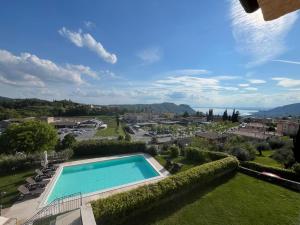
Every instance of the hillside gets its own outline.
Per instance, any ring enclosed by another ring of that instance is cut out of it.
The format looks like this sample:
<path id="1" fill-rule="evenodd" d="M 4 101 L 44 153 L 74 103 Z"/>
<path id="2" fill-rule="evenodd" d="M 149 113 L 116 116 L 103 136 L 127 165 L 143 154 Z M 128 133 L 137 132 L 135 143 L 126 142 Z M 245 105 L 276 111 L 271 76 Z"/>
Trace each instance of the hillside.
<path id="1" fill-rule="evenodd" d="M 270 110 L 264 111 L 260 111 L 254 114 L 254 116 L 263 117 L 286 117 L 291 116 L 296 117 L 300 116 L 300 103 L 295 103 L 297 104 L 291 104 L 278 107 L 275 108 Z"/>
<path id="2" fill-rule="evenodd" d="M 166 113 L 168 112 L 178 114 L 184 114 L 182 113 L 187 112 L 190 114 L 195 114 L 195 111 L 188 105 L 183 104 L 177 105 L 173 103 L 156 103 L 154 104 L 143 104 L 123 105 L 114 105 L 111 107 L 117 107 L 121 109 L 122 110 L 126 110 L 136 112 L 143 112 L 162 113 Z"/>
<path id="3" fill-rule="evenodd" d="M 182 114 L 187 111 L 190 114 L 194 114 L 195 112 L 190 106 L 186 105 L 177 105 L 173 103 L 149 104 L 123 105 L 117 105 L 101 106 L 101 105 L 93 107 L 89 104 L 76 103 L 69 100 L 54 101 L 50 101 L 38 99 L 12 99 L 0 96 L 0 120 L 12 118 L 28 117 L 32 116 L 36 117 L 43 116 L 89 116 L 106 115 L 110 115 L 123 114 L 127 112 L 145 112 L 162 113 L 169 112 L 177 114 Z"/>

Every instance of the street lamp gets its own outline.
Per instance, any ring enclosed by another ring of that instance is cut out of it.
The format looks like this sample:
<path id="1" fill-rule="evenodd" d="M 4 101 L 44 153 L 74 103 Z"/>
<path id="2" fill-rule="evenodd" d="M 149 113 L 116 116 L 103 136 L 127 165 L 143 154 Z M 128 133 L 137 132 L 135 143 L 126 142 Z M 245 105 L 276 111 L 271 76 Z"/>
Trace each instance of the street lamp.
<path id="1" fill-rule="evenodd" d="M 2 206 L 3 208 L 2 203 L 2 197 L 6 195 L 6 192 L 0 192 L 0 217 L 2 214 Z"/>

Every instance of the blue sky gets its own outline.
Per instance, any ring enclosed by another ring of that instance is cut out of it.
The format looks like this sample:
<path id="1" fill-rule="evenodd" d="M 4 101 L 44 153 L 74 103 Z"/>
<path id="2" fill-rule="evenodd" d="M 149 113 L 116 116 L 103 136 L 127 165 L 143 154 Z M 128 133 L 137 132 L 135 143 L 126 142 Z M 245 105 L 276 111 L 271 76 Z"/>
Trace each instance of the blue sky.
<path id="1" fill-rule="evenodd" d="M 209 1 L 189 0 L 185 1 L 157 0 L 146 1 L 142 0 L 62 1 L 1 1 L 0 14 L 0 95 L 19 98 L 34 97 L 45 99 L 71 99 L 82 103 L 105 104 L 117 104 L 169 102 L 182 103 L 200 107 L 216 106 L 235 107 L 272 107 L 300 101 L 300 46 L 299 42 L 300 32 L 300 20 L 298 11 L 271 22 L 264 22 L 260 11 L 247 15 L 242 9 L 238 0 L 217 0 Z"/>

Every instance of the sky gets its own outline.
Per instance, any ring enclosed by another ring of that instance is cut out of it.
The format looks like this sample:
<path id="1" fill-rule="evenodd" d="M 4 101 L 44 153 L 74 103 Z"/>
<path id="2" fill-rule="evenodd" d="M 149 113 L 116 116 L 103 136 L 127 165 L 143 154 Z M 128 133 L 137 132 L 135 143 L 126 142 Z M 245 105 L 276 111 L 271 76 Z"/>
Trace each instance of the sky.
<path id="1" fill-rule="evenodd" d="M 209 1 L 189 0 L 184 1 L 174 0 L 107 0 L 73 1 L 59 0 L 45 1 L 33 0 L 21 1 L 12 0 L 0 2 L 0 96 L 19 98 L 38 98 L 51 100 L 70 99 L 77 102 L 93 104 L 126 104 L 172 102 L 179 104 L 188 104 L 194 107 L 257 107 L 268 108 L 287 104 L 300 102 L 300 25 L 299 12 L 295 12 L 270 22 L 264 22 L 261 11 L 250 14 L 244 12 L 238 0 L 213 0 Z"/>

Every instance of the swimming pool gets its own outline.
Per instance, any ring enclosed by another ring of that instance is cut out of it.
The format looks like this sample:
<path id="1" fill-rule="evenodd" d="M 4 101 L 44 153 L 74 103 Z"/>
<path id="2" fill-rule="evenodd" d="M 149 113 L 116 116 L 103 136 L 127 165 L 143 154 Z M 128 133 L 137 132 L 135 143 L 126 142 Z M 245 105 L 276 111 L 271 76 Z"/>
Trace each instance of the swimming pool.
<path id="1" fill-rule="evenodd" d="M 46 200 L 46 204 L 52 202 L 56 198 L 80 192 L 85 196 L 102 192 L 133 184 L 142 182 L 146 180 L 155 178 L 161 176 L 146 159 L 143 155 L 135 155 L 133 156 L 129 156 L 108 160 L 69 166 L 64 166 L 56 180 L 52 189 Z"/>

